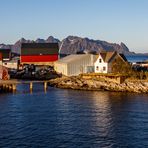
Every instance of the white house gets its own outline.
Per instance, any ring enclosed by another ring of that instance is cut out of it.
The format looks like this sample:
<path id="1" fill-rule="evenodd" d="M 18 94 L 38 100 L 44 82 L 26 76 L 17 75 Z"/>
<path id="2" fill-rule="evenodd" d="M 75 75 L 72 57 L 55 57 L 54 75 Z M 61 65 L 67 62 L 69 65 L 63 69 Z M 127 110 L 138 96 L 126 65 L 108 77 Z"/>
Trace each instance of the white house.
<path id="1" fill-rule="evenodd" d="M 114 62 L 118 62 L 119 59 L 124 62 L 128 62 L 127 61 L 126 57 L 122 54 L 120 54 L 115 51 L 113 52 L 105 52 L 99 53 L 98 59 L 96 61 L 94 65 L 95 65 L 95 73 L 111 73 L 112 71 L 112 63 Z"/>
<path id="2" fill-rule="evenodd" d="M 99 55 L 87 54 L 74 54 L 67 56 L 59 60 L 54 63 L 54 69 L 58 72 L 64 74 L 62 75 L 70 76 L 74 76 L 78 75 L 82 73 L 94 72 L 94 63 L 96 60 L 98 56 Z"/>

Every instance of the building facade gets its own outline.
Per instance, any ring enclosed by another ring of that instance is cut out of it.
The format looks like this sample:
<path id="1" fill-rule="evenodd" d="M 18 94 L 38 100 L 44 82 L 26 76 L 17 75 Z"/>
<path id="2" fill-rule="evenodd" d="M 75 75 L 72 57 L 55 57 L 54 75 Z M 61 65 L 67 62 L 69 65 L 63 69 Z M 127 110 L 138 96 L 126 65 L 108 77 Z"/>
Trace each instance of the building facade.
<path id="1" fill-rule="evenodd" d="M 26 64 L 43 65 L 53 65 L 53 62 L 57 61 L 58 59 L 59 50 L 58 43 L 23 43 L 21 46 L 21 53 L 20 60 L 21 64 Z"/>
<path id="2" fill-rule="evenodd" d="M 63 58 L 54 63 L 54 69 L 59 73 L 61 73 L 66 76 L 74 76 L 78 75 L 82 73 L 94 72 L 94 62 L 96 61 L 97 57 L 96 55 L 90 54 L 72 54 L 74 55 L 70 55 Z"/>
<path id="3" fill-rule="evenodd" d="M 99 53 L 98 59 L 96 61 L 94 65 L 95 65 L 95 73 L 112 73 L 113 71 L 113 65 L 114 63 L 118 63 L 125 64 L 127 61 L 126 57 L 122 54 L 120 54 L 115 51 L 113 52 L 105 52 Z"/>

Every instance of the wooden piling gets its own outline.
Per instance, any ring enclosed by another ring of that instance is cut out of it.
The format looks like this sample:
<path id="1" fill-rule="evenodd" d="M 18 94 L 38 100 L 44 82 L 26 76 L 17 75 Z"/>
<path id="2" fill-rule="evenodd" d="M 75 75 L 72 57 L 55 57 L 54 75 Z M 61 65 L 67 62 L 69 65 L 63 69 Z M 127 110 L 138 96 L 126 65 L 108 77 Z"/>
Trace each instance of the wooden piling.
<path id="1" fill-rule="evenodd" d="M 8 90 L 8 86 L 9 87 L 7 83 L 6 85 L 6 90 Z"/>
<path id="2" fill-rule="evenodd" d="M 12 90 L 12 85 L 10 83 L 8 86 L 9 92 L 13 91 Z"/>
<path id="3" fill-rule="evenodd" d="M 33 89 L 33 84 L 34 83 L 30 82 L 30 89 L 31 93 Z"/>
<path id="4" fill-rule="evenodd" d="M 12 84 L 12 91 L 15 92 L 16 92 L 16 86 L 17 88 L 16 84 Z"/>
<path id="5" fill-rule="evenodd" d="M 1 81 L 0 84 L 0 90 L 5 91 L 3 92 L 8 92 L 6 91 L 11 92 L 16 92 L 17 88 L 17 85 L 22 84 L 29 84 L 29 87 L 31 94 L 33 90 L 33 83 L 42 83 L 43 84 L 43 88 L 45 92 L 47 91 L 48 87 L 48 81 L 35 81 L 25 82 L 21 82 L 14 80 L 10 80 L 6 81 Z"/>
<path id="6" fill-rule="evenodd" d="M 5 84 L 3 84 L 2 87 L 3 90 L 5 90 Z"/>
<path id="7" fill-rule="evenodd" d="M 47 82 L 44 82 L 44 90 L 46 93 L 47 89 Z"/>

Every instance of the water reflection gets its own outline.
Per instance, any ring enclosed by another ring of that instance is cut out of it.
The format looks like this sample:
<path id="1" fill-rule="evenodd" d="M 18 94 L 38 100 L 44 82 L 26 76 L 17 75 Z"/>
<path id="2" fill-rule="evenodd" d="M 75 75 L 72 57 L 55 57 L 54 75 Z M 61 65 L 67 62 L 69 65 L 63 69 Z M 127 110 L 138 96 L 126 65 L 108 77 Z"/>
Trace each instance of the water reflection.
<path id="1" fill-rule="evenodd" d="M 50 147 L 133 147 L 148 146 L 148 143 L 146 139 L 148 136 L 148 108 L 147 110 L 148 102 L 147 95 L 128 94 L 96 91 L 97 92 L 85 91 L 80 91 L 66 90 L 51 88 L 49 88 L 45 94 L 42 85 L 37 85 L 31 94 L 23 89 L 29 86 L 23 85 L 19 87 L 17 94 L 10 94 L 0 95 L 0 134 L 0 145 L 2 147 L 18 147 L 22 146 L 35 147 L 46 147 L 50 144 Z"/>
<path id="2" fill-rule="evenodd" d="M 127 94 L 120 93 L 102 92 L 83 92 L 83 94 L 82 93 L 81 91 L 76 92 L 70 91 L 66 91 L 65 95 L 70 104 L 74 102 L 80 103 L 81 104 L 76 104 L 76 107 L 74 112 L 76 112 L 77 116 L 75 116 L 75 120 L 73 120 L 77 122 L 73 122 L 72 125 L 76 125 L 77 129 L 80 129 L 75 133 L 81 133 L 78 138 L 82 137 L 81 138 L 87 133 L 88 139 L 90 138 L 89 136 L 90 134 L 92 139 L 96 139 L 94 141 L 95 144 L 100 144 L 100 142 L 102 146 L 106 146 L 111 147 L 120 145 L 121 146 L 125 146 L 129 145 L 133 147 L 133 146 L 137 144 L 142 145 L 141 141 L 138 142 L 138 139 L 142 139 L 146 136 L 148 136 L 148 134 L 140 137 L 139 133 L 141 136 L 145 129 L 144 125 L 148 120 L 143 118 L 143 116 L 148 116 L 148 111 L 145 106 L 146 110 L 142 111 L 142 114 L 139 115 L 139 111 L 140 113 L 142 109 L 143 110 L 143 105 L 148 104 L 148 100 L 144 100 L 147 98 L 147 95 Z M 73 98 L 70 97 L 73 92 Z M 85 134 L 83 133 L 83 129 L 85 129 Z M 139 106 L 138 111 L 137 110 L 137 106 Z M 76 95 L 75 93 L 77 93 L 77 97 Z M 80 128 L 78 127 L 82 127 L 82 129 Z M 79 97 L 82 96 L 83 95 L 83 97 Z M 80 121 L 81 125 L 79 123 Z M 143 101 L 140 100 L 142 99 Z M 106 141 L 105 143 L 103 142 Z"/>

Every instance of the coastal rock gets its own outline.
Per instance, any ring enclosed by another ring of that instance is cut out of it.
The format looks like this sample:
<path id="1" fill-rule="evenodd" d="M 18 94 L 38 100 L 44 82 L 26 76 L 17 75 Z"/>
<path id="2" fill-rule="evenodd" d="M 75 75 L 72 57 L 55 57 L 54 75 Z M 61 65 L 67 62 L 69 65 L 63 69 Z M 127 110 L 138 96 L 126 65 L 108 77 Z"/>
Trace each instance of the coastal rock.
<path id="1" fill-rule="evenodd" d="M 144 93 L 148 93 L 148 81 L 138 81 L 134 82 L 130 81 L 129 80 L 121 84 L 116 83 L 105 80 L 104 81 L 102 80 L 85 79 L 78 76 L 77 77 L 71 76 L 73 77 L 65 77 L 54 79 L 49 81 L 49 85 L 52 86 L 60 88 L 76 89 L 81 90 L 103 90 L 110 91 L 123 92 L 127 92 Z"/>

